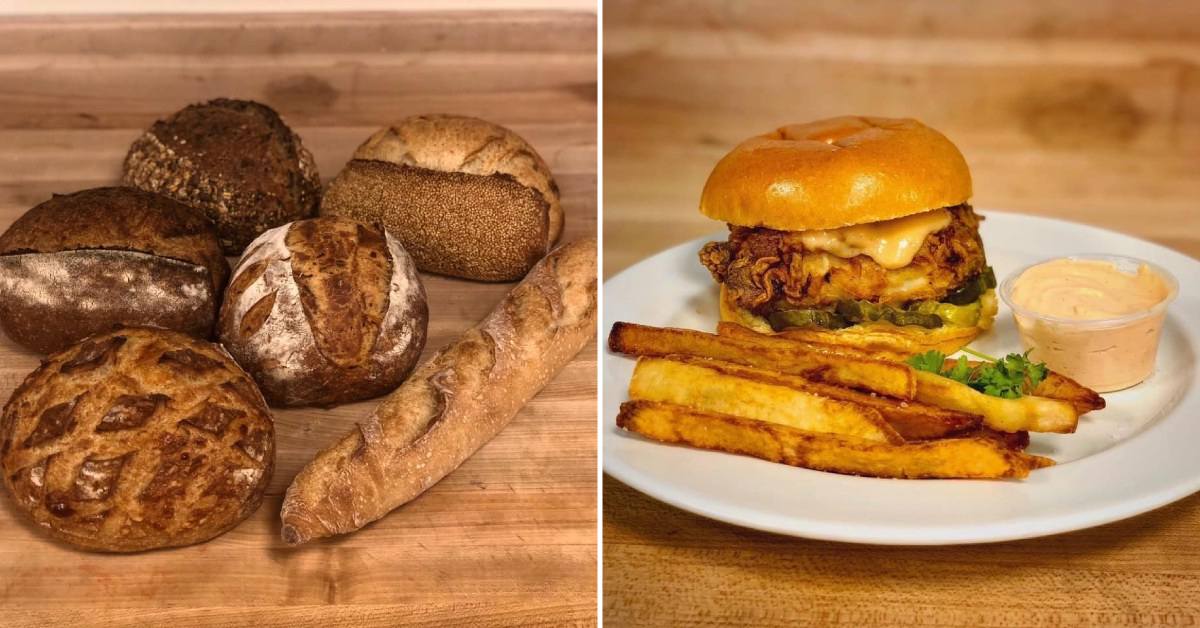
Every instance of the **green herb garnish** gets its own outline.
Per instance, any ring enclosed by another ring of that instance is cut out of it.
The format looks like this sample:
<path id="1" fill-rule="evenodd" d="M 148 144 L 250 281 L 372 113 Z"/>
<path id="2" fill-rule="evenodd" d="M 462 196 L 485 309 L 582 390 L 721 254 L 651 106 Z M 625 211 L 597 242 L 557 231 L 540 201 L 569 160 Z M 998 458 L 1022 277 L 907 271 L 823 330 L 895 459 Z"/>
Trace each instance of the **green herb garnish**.
<path id="1" fill-rule="evenodd" d="M 945 368 L 946 354 L 933 350 L 908 358 L 907 363 L 918 370 L 931 372 L 959 382 L 987 395 L 1003 398 L 1013 399 L 1032 392 L 1046 377 L 1048 370 L 1044 363 L 1035 363 L 1028 359 L 1028 352 L 1022 354 L 1010 353 L 1001 360 L 969 349 L 962 350 L 987 361 L 971 367 L 965 356 L 960 356 L 949 368 Z"/>

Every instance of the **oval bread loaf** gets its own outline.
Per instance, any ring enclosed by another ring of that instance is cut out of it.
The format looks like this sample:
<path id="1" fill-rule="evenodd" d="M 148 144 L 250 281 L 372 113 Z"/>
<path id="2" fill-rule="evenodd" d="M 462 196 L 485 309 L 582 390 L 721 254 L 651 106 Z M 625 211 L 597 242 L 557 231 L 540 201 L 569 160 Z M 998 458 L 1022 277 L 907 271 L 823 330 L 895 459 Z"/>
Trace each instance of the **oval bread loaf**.
<path id="1" fill-rule="evenodd" d="M 428 313 L 424 288 L 413 264 L 397 240 L 365 224 L 344 218 L 326 217 L 294 222 L 265 232 L 249 246 L 228 288 L 219 323 L 220 341 L 251 374 L 272 406 L 331 405 L 378 396 L 396 388 L 411 371 L 425 344 Z"/>
<path id="2" fill-rule="evenodd" d="M 486 281 L 507 281 L 521 278 L 555 244 L 563 228 L 563 216 L 558 189 L 544 160 L 525 140 L 509 129 L 475 118 L 446 115 L 414 116 L 376 132 L 355 151 L 353 158 L 330 185 L 322 204 L 322 214 L 347 216 L 375 224 L 400 239 L 422 271 Z"/>
<path id="3" fill-rule="evenodd" d="M 18 343 L 40 353 L 54 352 L 90 335 L 125 325 L 145 325 L 173 329 L 204 338 L 211 336 L 223 286 L 230 272 L 211 223 L 196 211 L 166 197 L 128 187 L 108 187 L 58 195 L 26 212 L 0 238 L 0 325 Z"/>
<path id="4" fill-rule="evenodd" d="M 299 473 L 287 491 L 281 513 L 283 539 L 291 545 L 356 530 L 414 498 L 446 476 L 505 427 L 520 410 L 586 345 L 595 336 L 597 271 L 595 239 L 568 242 L 550 253 L 479 323 L 419 367 L 405 383 L 388 397 L 354 430 L 323 451 Z"/>
<path id="5" fill-rule="evenodd" d="M 320 200 L 321 184 L 313 157 L 295 134 L 270 107 L 253 101 L 218 99 L 206 103 L 190 105 L 164 120 L 157 121 L 132 144 L 124 162 L 124 184 L 166 195 L 203 211 L 216 224 L 224 252 L 229 255 L 239 255 L 247 244 L 266 229 L 315 215 Z"/>
<path id="6" fill-rule="evenodd" d="M 13 394 L 0 417 L 0 461 L 6 486 L 18 507 L 56 538 L 90 550 L 126 552 L 197 543 L 219 535 L 247 517 L 258 507 L 274 467 L 274 431 L 272 419 L 254 383 L 219 346 L 170 331 L 128 328 L 87 339 L 49 357 Z"/>

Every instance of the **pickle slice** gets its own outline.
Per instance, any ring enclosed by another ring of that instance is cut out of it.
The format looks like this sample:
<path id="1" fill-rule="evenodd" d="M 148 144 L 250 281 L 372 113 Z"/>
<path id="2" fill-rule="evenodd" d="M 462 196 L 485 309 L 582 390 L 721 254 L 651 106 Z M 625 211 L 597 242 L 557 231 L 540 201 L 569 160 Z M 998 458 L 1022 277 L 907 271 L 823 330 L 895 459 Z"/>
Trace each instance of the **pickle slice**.
<path id="1" fill-rule="evenodd" d="M 773 329 L 777 331 L 792 327 L 820 327 L 828 329 L 841 329 L 849 326 L 848 322 L 836 313 L 826 310 L 807 309 L 803 310 L 780 310 L 769 314 L 768 320 Z"/>

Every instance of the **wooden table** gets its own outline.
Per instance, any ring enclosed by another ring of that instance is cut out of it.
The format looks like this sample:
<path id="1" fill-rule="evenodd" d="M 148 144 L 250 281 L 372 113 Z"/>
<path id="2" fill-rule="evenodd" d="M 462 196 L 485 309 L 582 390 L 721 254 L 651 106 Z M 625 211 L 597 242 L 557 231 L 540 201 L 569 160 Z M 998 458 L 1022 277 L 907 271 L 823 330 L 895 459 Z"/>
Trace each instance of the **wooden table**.
<path id="1" fill-rule="evenodd" d="M 846 113 L 917 117 L 945 133 L 962 149 L 974 173 L 976 206 L 1060 217 L 1124 231 L 1200 258 L 1200 6 L 1195 3 L 984 2 L 950 6 L 931 0 L 905 3 L 639 2 L 617 0 L 605 3 L 604 190 L 605 276 L 610 276 L 652 253 L 723 227 L 697 213 L 700 190 L 711 167 L 735 142 L 779 125 Z M 836 625 L 865 626 L 1197 625 L 1200 621 L 1200 494 L 1129 521 L 1039 540 L 942 548 L 889 548 L 809 541 L 750 531 L 704 519 L 654 501 L 609 477 L 603 483 L 603 613 L 606 626 Z"/>
<path id="2" fill-rule="evenodd" d="M 476 115 L 510 126 L 527 138 L 549 162 L 563 193 L 567 240 L 596 233 L 596 134 L 595 15 L 557 12 L 493 13 L 102 18 L 24 18 L 0 22 L 0 229 L 50 194 L 115 183 L 127 146 L 145 126 L 189 103 L 220 96 L 260 99 L 276 108 L 310 148 L 326 181 L 335 175 L 358 143 L 386 122 L 420 112 L 452 112 Z M 595 354 L 586 349 L 493 441 L 425 495 L 358 533 L 289 550 L 279 539 L 278 513 L 283 492 L 300 466 L 374 407 L 372 401 L 325 410 L 277 410 L 277 468 L 264 503 L 250 519 L 210 543 L 128 556 L 89 554 L 49 541 L 22 518 L 6 497 L 0 504 L 0 625 L 298 626 L 433 625 L 564 625 L 596 622 L 596 519 Z M 489 311 L 510 287 L 424 276 L 430 307 L 428 355 Z M 0 392 L 5 398 L 39 359 L 0 338 Z"/>

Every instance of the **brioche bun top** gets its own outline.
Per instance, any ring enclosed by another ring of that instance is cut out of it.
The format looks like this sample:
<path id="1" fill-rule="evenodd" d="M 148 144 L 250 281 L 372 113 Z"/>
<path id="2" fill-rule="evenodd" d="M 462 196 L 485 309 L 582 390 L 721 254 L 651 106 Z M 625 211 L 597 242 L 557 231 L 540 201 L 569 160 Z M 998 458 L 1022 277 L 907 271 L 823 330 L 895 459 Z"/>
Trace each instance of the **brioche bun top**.
<path id="1" fill-rule="evenodd" d="M 846 116 L 787 126 L 742 142 L 716 164 L 704 187 L 699 210 L 706 216 L 735 225 L 793 231 L 835 228 L 897 218 L 966 202 L 972 194 L 971 177 L 963 155 L 945 136 L 913 119 Z"/>

